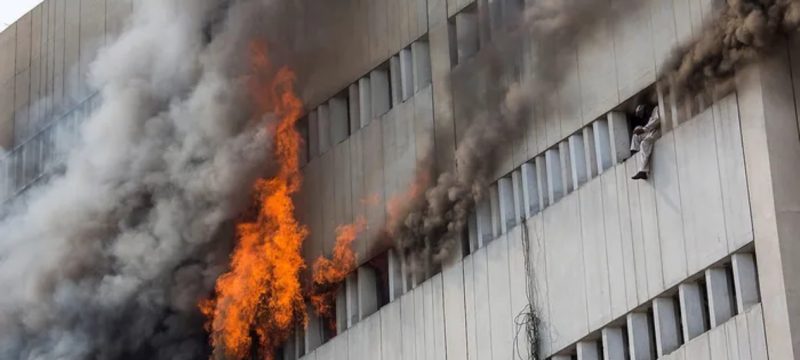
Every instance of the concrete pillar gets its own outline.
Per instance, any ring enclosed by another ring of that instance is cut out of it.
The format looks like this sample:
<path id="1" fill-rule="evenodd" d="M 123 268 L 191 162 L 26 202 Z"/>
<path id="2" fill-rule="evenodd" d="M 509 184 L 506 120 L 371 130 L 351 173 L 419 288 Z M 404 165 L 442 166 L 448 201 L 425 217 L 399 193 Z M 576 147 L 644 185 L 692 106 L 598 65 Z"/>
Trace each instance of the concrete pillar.
<path id="1" fill-rule="evenodd" d="M 611 158 L 613 163 L 620 163 L 631 156 L 630 147 L 630 136 L 628 122 L 625 114 L 621 112 L 609 112 L 607 116 L 609 132 L 610 134 Z"/>
<path id="2" fill-rule="evenodd" d="M 392 104 L 391 99 L 390 79 L 389 78 L 388 67 L 382 66 L 370 72 L 370 85 L 372 105 L 372 118 L 377 118 L 390 110 Z"/>
<path id="3" fill-rule="evenodd" d="M 706 309 L 706 300 L 704 294 L 703 287 L 697 282 L 692 281 L 679 285 L 679 296 L 681 315 L 682 332 L 685 343 L 708 331 L 708 313 Z"/>
<path id="4" fill-rule="evenodd" d="M 527 197 L 526 199 L 527 190 L 523 188 L 522 171 L 520 167 L 512 172 L 512 180 L 514 203 L 514 212 L 515 218 L 518 223 L 529 217 L 528 212 L 529 207 Z"/>
<path id="5" fill-rule="evenodd" d="M 476 54 L 480 47 L 478 27 L 478 17 L 476 9 L 472 6 L 463 10 L 455 16 L 457 56 L 457 63 L 461 64 Z"/>
<path id="6" fill-rule="evenodd" d="M 401 100 L 404 101 L 412 97 L 415 92 L 414 87 L 414 70 L 413 49 L 408 47 L 401 50 L 399 54 L 400 66 L 400 76 Z"/>
<path id="7" fill-rule="evenodd" d="M 741 253 L 732 255 L 732 266 L 734 281 L 735 294 L 737 309 L 737 313 L 741 314 L 746 312 L 750 307 L 759 303 L 760 301 L 758 281 L 758 275 L 755 262 L 755 256 L 751 253 Z"/>
<path id="8" fill-rule="evenodd" d="M 469 254 L 474 253 L 479 247 L 479 242 L 480 234 L 478 228 L 478 220 L 476 212 L 473 211 L 468 217 L 468 222 L 467 226 L 469 247 Z"/>
<path id="9" fill-rule="evenodd" d="M 284 342 L 283 349 L 283 360 L 296 360 L 297 358 L 295 339 L 296 336 L 294 331 L 293 330 L 288 340 Z"/>
<path id="10" fill-rule="evenodd" d="M 616 327 L 607 327 L 602 329 L 602 337 L 603 359 L 606 360 L 627 360 L 627 350 L 625 338 L 625 335 L 622 328 Z"/>
<path id="11" fill-rule="evenodd" d="M 597 176 L 602 170 L 598 171 L 597 162 L 597 158 L 595 142 L 594 131 L 593 126 L 587 126 L 582 129 L 582 133 L 584 142 L 585 162 L 586 173 L 589 180 Z"/>
<path id="12" fill-rule="evenodd" d="M 413 92 L 415 93 L 420 91 L 431 83 L 432 74 L 431 71 L 431 61 L 429 43 L 427 40 L 422 39 L 415 41 L 412 45 L 411 49 L 413 64 Z"/>
<path id="13" fill-rule="evenodd" d="M 587 172 L 585 147 L 582 133 L 576 133 L 569 137 L 568 142 L 570 158 L 572 187 L 576 190 L 588 180 Z"/>
<path id="14" fill-rule="evenodd" d="M 678 312 L 679 306 L 673 297 L 664 297 L 662 298 L 657 298 L 653 300 L 653 314 L 657 355 L 660 357 L 669 354 L 679 348 L 681 344 L 681 334 L 680 317 Z"/>
<path id="15" fill-rule="evenodd" d="M 797 88 L 797 38 L 793 36 L 788 45 L 784 43 L 775 47 L 780 51 L 771 52 L 757 63 L 737 72 L 737 97 L 740 113 L 747 180 L 750 195 L 760 296 L 763 308 L 764 326 L 770 359 L 800 359 L 800 271 L 800 242 L 796 241 L 800 229 L 800 193 L 796 184 L 800 176 L 800 168 L 797 161 L 800 157 L 800 144 L 798 130 L 798 120 L 795 108 Z M 789 50 L 793 54 L 790 61 Z"/>
<path id="16" fill-rule="evenodd" d="M 563 141 L 558 144 L 560 159 L 560 166 L 562 183 L 563 195 L 565 195 L 572 192 L 574 189 L 572 178 L 572 174 L 571 170 L 572 162 L 568 141 Z"/>
<path id="17" fill-rule="evenodd" d="M 480 249 L 490 242 L 493 238 L 492 214 L 491 209 L 491 202 L 487 193 L 478 201 L 477 208 L 477 231 L 479 235 L 478 246 Z"/>
<path id="18" fill-rule="evenodd" d="M 358 272 L 355 272 L 348 276 L 345 283 L 346 288 L 347 320 L 347 328 L 351 328 L 360 320 L 359 315 L 359 303 L 358 280 Z"/>
<path id="19" fill-rule="evenodd" d="M 545 157 L 548 192 L 548 204 L 552 204 L 557 201 L 565 194 L 562 169 L 562 162 L 560 152 L 558 146 L 545 151 Z"/>
<path id="20" fill-rule="evenodd" d="M 735 305 L 733 285 L 733 280 L 731 275 L 727 269 L 722 267 L 708 268 L 705 273 L 709 308 L 710 327 L 713 328 L 727 321 L 735 315 Z"/>
<path id="21" fill-rule="evenodd" d="M 390 249 L 387 254 L 388 259 L 389 287 L 389 302 L 393 301 L 399 298 L 403 293 L 403 270 L 401 265 L 402 261 L 400 257 L 394 249 Z"/>
<path id="22" fill-rule="evenodd" d="M 498 185 L 496 183 L 489 187 L 489 196 L 491 213 L 492 229 L 493 239 L 498 237 L 502 234 L 501 215 Z"/>
<path id="23" fill-rule="evenodd" d="M 358 268 L 358 298 L 359 320 L 364 319 L 378 310 L 378 293 L 377 284 L 378 280 L 377 273 L 371 268 L 367 266 L 362 266 Z"/>
<path id="24" fill-rule="evenodd" d="M 600 349 L 599 343 L 596 341 L 581 341 L 577 343 L 577 360 L 603 360 Z"/>
<path id="25" fill-rule="evenodd" d="M 655 341 L 652 321 L 649 317 L 647 313 L 637 312 L 632 312 L 627 315 L 628 340 L 630 360 L 655 360 L 656 356 Z"/>
<path id="26" fill-rule="evenodd" d="M 350 122 L 348 114 L 348 102 L 347 97 L 343 94 L 331 98 L 328 103 L 329 116 L 331 139 L 331 145 L 335 145 L 345 140 L 349 135 L 349 124 Z"/>
<path id="27" fill-rule="evenodd" d="M 360 123 L 360 127 L 363 128 L 369 124 L 372 118 L 372 101 L 371 82 L 369 76 L 365 76 L 358 80 L 359 101 L 360 111 L 359 109 Z"/>
<path id="28" fill-rule="evenodd" d="M 305 336 L 305 353 L 311 353 L 316 349 L 323 343 L 323 339 L 322 328 L 324 325 L 322 319 L 318 317 L 315 311 L 308 311 L 308 323 L 306 327 Z M 310 305 L 307 309 L 311 309 Z"/>
<path id="29" fill-rule="evenodd" d="M 316 109 L 310 112 L 308 116 L 309 122 L 309 161 L 319 156 L 320 152 L 320 134 L 319 129 L 320 129 L 318 113 Z"/>
<path id="30" fill-rule="evenodd" d="M 517 225 L 517 218 L 511 177 L 505 177 L 498 180 L 498 193 L 500 216 L 501 233 L 504 234 Z"/>
<path id="31" fill-rule="evenodd" d="M 535 163 L 528 162 L 523 164 L 520 169 L 524 203 L 524 211 L 523 213 L 527 219 L 542 210 L 540 206 L 541 203 L 539 193 L 539 188 L 537 172 Z"/>
<path id="32" fill-rule="evenodd" d="M 337 334 L 343 333 L 348 327 L 348 315 L 347 292 L 347 284 L 345 283 L 338 288 L 336 295 L 336 328 Z"/>
<path id="33" fill-rule="evenodd" d="M 326 153 L 330 147 L 331 133 L 331 124 L 330 117 L 329 108 L 327 104 L 321 104 L 317 109 L 318 125 L 319 147 L 319 153 L 322 154 Z"/>
<path id="34" fill-rule="evenodd" d="M 294 336 L 294 340 L 295 350 L 294 352 L 297 358 L 304 356 L 307 353 L 306 348 L 306 341 L 305 330 L 302 325 L 298 325 L 295 329 Z"/>
<path id="35" fill-rule="evenodd" d="M 361 127 L 362 122 L 361 117 L 361 99 L 358 82 L 351 84 L 348 88 L 348 103 L 350 122 L 350 134 L 355 134 Z"/>
<path id="36" fill-rule="evenodd" d="M 536 184 L 538 189 L 539 201 L 539 211 L 541 211 L 552 202 L 549 201 L 550 198 L 549 193 L 549 179 L 547 170 L 546 153 L 542 155 L 536 157 L 534 161 L 536 173 Z"/>
<path id="37" fill-rule="evenodd" d="M 400 53 L 391 57 L 389 63 L 390 86 L 391 98 L 391 107 L 395 107 L 399 105 L 403 100 L 402 77 L 401 68 Z"/>
<path id="38" fill-rule="evenodd" d="M 601 173 L 613 166 L 616 161 L 612 148 L 610 131 L 609 127 L 609 123 L 607 119 L 601 118 L 592 123 L 593 130 L 597 172 Z"/>

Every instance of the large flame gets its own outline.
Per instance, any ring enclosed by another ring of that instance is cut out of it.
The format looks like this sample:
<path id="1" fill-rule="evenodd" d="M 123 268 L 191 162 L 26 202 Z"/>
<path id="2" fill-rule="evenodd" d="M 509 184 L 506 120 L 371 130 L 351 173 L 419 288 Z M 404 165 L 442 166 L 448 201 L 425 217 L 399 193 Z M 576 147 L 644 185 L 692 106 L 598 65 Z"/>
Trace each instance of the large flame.
<path id="1" fill-rule="evenodd" d="M 274 156 L 279 167 L 273 178 L 258 180 L 254 186 L 257 210 L 255 221 L 240 223 L 237 228 L 238 241 L 231 259 L 231 269 L 217 280 L 215 299 L 203 302 L 200 308 L 209 319 L 208 325 L 215 358 L 242 359 L 252 352 L 254 338 L 258 340 L 258 351 L 265 358 L 270 359 L 274 350 L 289 337 L 295 325 L 307 321 L 300 281 L 300 273 L 305 266 L 300 250 L 308 231 L 295 218 L 292 196 L 300 190 L 302 179 L 299 162 L 299 151 L 302 139 L 294 127 L 302 111 L 302 103 L 294 92 L 294 74 L 287 67 L 274 72 L 267 57 L 265 45 L 253 44 L 251 53 L 254 70 L 251 83 L 251 91 L 261 116 L 273 113 L 280 119 L 274 131 Z"/>
<path id="2" fill-rule="evenodd" d="M 313 265 L 313 287 L 311 297 L 311 301 L 318 315 L 327 321 L 329 327 L 335 328 L 334 305 L 337 291 L 346 278 L 357 267 L 356 256 L 352 248 L 352 243 L 365 228 L 366 220 L 360 216 L 353 224 L 344 225 L 337 228 L 336 242 L 333 251 L 332 258 L 319 257 Z"/>

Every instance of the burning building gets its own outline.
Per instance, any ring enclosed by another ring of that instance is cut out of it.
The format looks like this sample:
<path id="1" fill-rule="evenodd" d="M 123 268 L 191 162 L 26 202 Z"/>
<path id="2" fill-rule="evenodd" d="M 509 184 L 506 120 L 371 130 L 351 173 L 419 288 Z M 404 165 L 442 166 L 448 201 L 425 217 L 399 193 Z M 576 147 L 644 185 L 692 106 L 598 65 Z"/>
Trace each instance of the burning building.
<path id="1" fill-rule="evenodd" d="M 800 176 L 799 49 L 800 2 L 787 0 L 585 0 L 298 0 L 46 0 L 0 34 L 0 288 L 0 359 L 477 359 L 787 359 L 800 357 L 800 280 L 792 276 L 800 244 L 795 239 L 800 192 L 792 188 Z M 647 180 L 635 180 L 641 155 L 631 151 L 631 136 L 650 118 L 659 122 Z"/>

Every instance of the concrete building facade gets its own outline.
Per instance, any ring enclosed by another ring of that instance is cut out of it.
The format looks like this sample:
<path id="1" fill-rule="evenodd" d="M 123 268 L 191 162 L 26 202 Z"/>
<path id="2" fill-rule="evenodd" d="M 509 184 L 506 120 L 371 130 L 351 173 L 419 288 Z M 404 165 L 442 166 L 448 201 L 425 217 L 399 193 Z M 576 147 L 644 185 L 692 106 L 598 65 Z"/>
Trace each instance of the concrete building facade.
<path id="1" fill-rule="evenodd" d="M 676 46 L 692 39 L 723 3 L 707 0 L 647 0 L 623 17 L 603 19 L 562 47 L 571 59 L 551 101 L 535 110 L 518 136 L 508 140 L 487 196 L 476 206 L 458 259 L 413 275 L 394 249 L 374 240 L 390 215 L 390 204 L 412 186 L 417 167 L 431 153 L 437 169 L 455 169 L 454 152 L 469 125 L 468 113 L 492 82 L 513 82 L 531 75 L 536 49 L 528 43 L 521 53 L 518 70 L 498 80 L 479 58 L 525 5 L 523 0 L 343 0 L 334 13 L 305 10 L 298 16 L 299 31 L 325 38 L 308 68 L 300 69 L 307 112 L 302 128 L 308 146 L 304 158 L 304 189 L 298 200 L 298 217 L 311 230 L 303 251 L 308 263 L 333 251 L 335 227 L 365 217 L 369 230 L 354 243 L 360 265 L 339 291 L 335 332 L 314 317 L 281 349 L 283 359 L 528 359 L 533 347 L 541 359 L 800 359 L 800 285 L 798 256 L 800 152 L 800 42 L 787 38 L 775 52 L 737 74 L 735 91 L 719 98 L 681 101 L 658 95 L 664 135 L 657 141 L 650 181 L 630 180 L 637 169 L 629 149 L 630 128 L 626 113 L 641 92 L 661 93 L 656 83 L 658 72 Z M 121 31 L 133 4 L 119 0 L 47 0 L 0 35 L 0 145 L 9 152 L 0 160 L 0 199 L 7 201 L 59 168 L 59 150 L 71 146 L 54 132 L 76 133 L 76 125 L 100 102 L 85 83 L 87 66 L 103 43 Z M 525 336 L 524 322 L 532 313 L 539 325 L 534 343 Z"/>

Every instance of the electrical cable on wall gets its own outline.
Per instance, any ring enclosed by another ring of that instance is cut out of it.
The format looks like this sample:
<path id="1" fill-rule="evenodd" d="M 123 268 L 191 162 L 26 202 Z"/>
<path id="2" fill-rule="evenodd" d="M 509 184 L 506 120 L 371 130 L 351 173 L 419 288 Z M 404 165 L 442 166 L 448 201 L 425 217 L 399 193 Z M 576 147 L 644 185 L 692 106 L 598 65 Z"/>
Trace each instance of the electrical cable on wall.
<path id="1" fill-rule="evenodd" d="M 523 218 L 521 225 L 521 234 L 523 244 L 527 305 L 515 317 L 514 321 L 516 326 L 516 330 L 514 340 L 514 358 L 522 360 L 538 360 L 540 352 L 540 330 L 541 321 L 534 303 L 536 295 L 536 285 L 532 278 L 532 262 L 530 258 L 530 239 L 526 219 Z M 523 332 L 528 345 L 527 350 L 520 348 L 520 338 Z"/>

